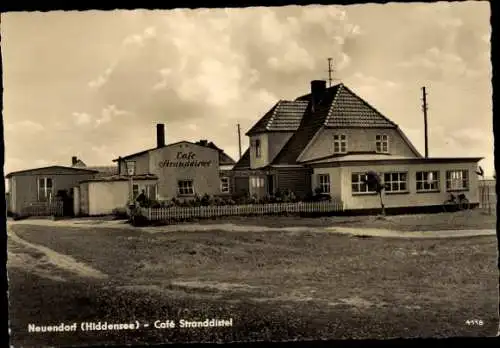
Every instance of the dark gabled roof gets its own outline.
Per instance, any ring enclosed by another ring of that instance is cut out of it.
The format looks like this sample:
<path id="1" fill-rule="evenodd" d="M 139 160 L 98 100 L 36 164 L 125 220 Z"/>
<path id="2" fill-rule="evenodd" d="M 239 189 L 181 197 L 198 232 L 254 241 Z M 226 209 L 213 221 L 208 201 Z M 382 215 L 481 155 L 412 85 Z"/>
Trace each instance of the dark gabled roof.
<path id="1" fill-rule="evenodd" d="M 299 126 L 305 111 L 308 105 L 308 101 L 299 100 L 291 101 L 280 100 L 246 133 L 247 137 L 249 135 L 265 132 L 293 132 L 297 130 Z"/>
<path id="2" fill-rule="evenodd" d="M 298 129 L 273 160 L 272 164 L 297 164 L 297 159 L 321 128 L 389 128 L 396 129 L 401 135 L 405 141 L 417 156 L 421 156 L 395 123 L 384 116 L 368 103 L 344 85 L 340 84 L 327 88 L 322 99 L 316 107 L 315 112 L 311 108 L 311 94 L 303 95 L 295 100 L 310 103 L 305 111 L 300 125 Z"/>
<path id="3" fill-rule="evenodd" d="M 194 143 L 197 145 L 203 146 L 214 149 L 218 151 L 219 151 L 219 165 L 234 165 L 236 162 L 220 148 L 213 143 L 214 142 L 209 142 L 205 140 L 201 140 Z"/>
<path id="4" fill-rule="evenodd" d="M 340 127 L 359 128 L 369 128 L 374 127 L 381 128 L 397 128 L 396 124 L 384 116 L 372 106 L 352 91 L 347 87 L 341 84 L 340 87 L 339 92 L 335 99 L 330 113 L 325 121 L 325 127 L 329 127 L 336 128 Z"/>
<path id="5" fill-rule="evenodd" d="M 118 167 L 119 166 L 116 165 L 112 166 L 89 166 L 86 168 L 91 169 L 96 171 L 99 173 L 96 173 L 95 177 L 104 177 L 108 176 L 117 175 L 118 173 Z"/>
<path id="6" fill-rule="evenodd" d="M 56 165 L 51 166 L 35 168 L 17 171 L 6 174 L 6 178 L 9 178 L 16 175 L 28 174 L 31 173 L 35 174 L 37 171 L 50 169 L 59 170 L 65 170 L 69 172 L 74 171 L 72 172 L 79 173 L 87 173 L 91 174 L 93 173 L 97 173 L 97 171 L 95 170 L 80 168 L 69 167 Z M 59 173 L 54 173 L 57 174 L 61 174 Z"/>
<path id="7" fill-rule="evenodd" d="M 85 163 L 80 159 L 77 159 L 77 162 L 73 165 L 72 166 L 72 167 L 79 168 L 83 168 L 87 167 Z"/>
<path id="8" fill-rule="evenodd" d="M 248 148 L 244 153 L 238 162 L 234 165 L 233 170 L 242 170 L 250 168 L 250 149 Z"/>
<path id="9" fill-rule="evenodd" d="M 113 159 L 113 162 L 116 162 L 120 160 L 124 160 L 142 155 L 154 150 L 158 149 L 158 147 L 153 147 L 155 148 L 151 148 L 138 152 L 128 155 Z M 171 143 L 170 145 L 172 145 Z M 168 146 L 167 144 L 166 146 Z"/>
<path id="10" fill-rule="evenodd" d="M 219 165 L 231 165 L 235 164 L 235 161 L 221 149 L 212 142 L 206 142 L 206 145 L 202 139 L 196 143 L 188 141 L 181 141 L 165 145 L 165 147 L 176 145 L 182 143 L 188 143 L 194 145 L 202 146 L 210 148 L 219 151 Z M 119 159 L 124 160 L 142 155 L 154 150 L 158 149 L 158 147 L 148 149 L 132 154 L 118 158 L 113 160 L 113 162 L 117 162 Z"/>
<path id="11" fill-rule="evenodd" d="M 332 105 L 342 85 L 336 85 L 326 89 L 322 100 L 319 101 L 314 110 L 312 110 L 310 101 L 311 95 L 306 95 L 298 98 L 298 100 L 304 101 L 308 101 L 308 105 L 298 129 L 292 136 L 275 158 L 271 164 L 296 164 L 296 159 L 318 131 L 323 127 L 327 118 L 331 114 Z"/>

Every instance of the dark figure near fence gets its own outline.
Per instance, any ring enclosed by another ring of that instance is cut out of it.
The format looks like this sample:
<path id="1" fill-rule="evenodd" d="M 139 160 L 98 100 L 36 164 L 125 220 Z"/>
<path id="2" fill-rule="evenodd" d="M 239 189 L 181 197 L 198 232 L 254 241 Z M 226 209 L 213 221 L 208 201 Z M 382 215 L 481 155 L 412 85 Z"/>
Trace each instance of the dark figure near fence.
<path id="1" fill-rule="evenodd" d="M 139 205 L 139 206 L 144 207 L 147 203 L 147 198 L 145 192 L 145 190 L 141 190 L 143 191 L 137 196 L 136 201 Z"/>

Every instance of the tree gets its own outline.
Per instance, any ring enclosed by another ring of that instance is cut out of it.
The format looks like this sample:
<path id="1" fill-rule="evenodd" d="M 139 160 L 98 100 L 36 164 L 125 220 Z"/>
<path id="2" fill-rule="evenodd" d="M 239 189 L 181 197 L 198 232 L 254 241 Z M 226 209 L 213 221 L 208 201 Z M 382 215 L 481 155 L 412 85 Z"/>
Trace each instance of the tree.
<path id="1" fill-rule="evenodd" d="M 370 191 L 374 191 L 379 195 L 381 208 L 381 215 L 385 215 L 385 206 L 382 197 L 382 192 L 385 188 L 385 186 L 382 181 L 380 177 L 376 172 L 372 171 L 369 171 L 365 173 L 365 177 L 363 181 L 368 187 Z"/>

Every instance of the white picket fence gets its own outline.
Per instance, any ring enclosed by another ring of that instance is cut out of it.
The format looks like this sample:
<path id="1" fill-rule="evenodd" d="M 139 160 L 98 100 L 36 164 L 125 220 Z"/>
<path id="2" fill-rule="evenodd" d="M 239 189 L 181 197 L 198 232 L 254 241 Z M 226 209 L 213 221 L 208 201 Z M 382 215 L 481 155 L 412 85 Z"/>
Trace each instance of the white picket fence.
<path id="1" fill-rule="evenodd" d="M 207 218 L 212 218 L 226 216 L 268 215 L 305 214 L 340 212 L 344 210 L 343 203 L 338 201 L 325 201 L 321 202 L 308 202 L 286 203 L 259 204 L 239 205 L 213 206 L 183 207 L 141 208 L 141 213 L 151 221 L 166 221 L 176 219 Z"/>

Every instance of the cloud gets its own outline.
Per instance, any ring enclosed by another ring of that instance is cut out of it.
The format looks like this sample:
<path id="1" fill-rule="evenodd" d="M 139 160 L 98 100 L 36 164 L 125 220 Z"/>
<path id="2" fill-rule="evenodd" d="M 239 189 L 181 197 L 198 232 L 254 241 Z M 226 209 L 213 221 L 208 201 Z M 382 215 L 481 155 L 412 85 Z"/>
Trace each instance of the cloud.
<path id="1" fill-rule="evenodd" d="M 95 126 L 97 127 L 110 122 L 116 117 L 119 116 L 127 115 L 132 114 L 126 110 L 122 110 L 118 109 L 115 105 L 108 105 L 101 110 L 101 117 L 95 120 Z"/>
<path id="2" fill-rule="evenodd" d="M 466 74 L 468 69 L 467 64 L 460 56 L 454 53 L 445 51 L 436 47 L 431 47 L 421 54 L 415 55 L 411 59 L 397 63 L 397 66 L 404 68 L 408 68 L 419 69 L 425 73 L 432 74 L 436 76 L 462 76 Z"/>
<path id="3" fill-rule="evenodd" d="M 69 151 L 60 158 L 66 161 L 72 153 L 85 150 L 85 162 L 110 161 L 112 157 L 91 151 L 92 146 L 108 146 L 108 151 L 121 155 L 154 146 L 154 122 L 166 122 L 169 141 L 182 140 L 194 135 L 206 137 L 225 149 L 235 149 L 236 123 L 240 123 L 244 134 L 278 99 L 293 99 L 308 92 L 310 79 L 327 79 L 327 58 L 332 56 L 336 80 L 341 80 L 389 117 L 406 128 L 420 129 L 422 123 L 420 86 L 428 85 L 431 123 L 444 126 L 450 133 L 467 124 L 473 114 L 475 127 L 491 127 L 491 96 L 488 5 L 466 5 L 404 4 L 348 6 L 296 6 L 197 10 L 153 11 L 126 11 L 72 15 L 59 13 L 61 25 L 51 26 L 53 15 L 30 16 L 30 21 L 11 25 L 12 45 L 6 47 L 5 54 L 21 59 L 6 59 L 6 113 L 12 122 L 5 122 L 9 156 L 34 161 L 40 153 L 50 153 L 54 161 L 59 158 L 56 149 L 63 148 Z M 36 115 L 41 125 L 51 124 L 37 136 L 14 133 L 12 125 L 19 120 L 19 115 Z M 47 46 L 46 38 L 55 43 L 63 41 L 62 28 L 80 27 L 77 45 L 72 39 L 62 54 L 59 46 Z M 47 53 L 47 59 L 28 61 L 35 43 Z M 21 68 L 34 82 L 24 83 L 23 79 L 11 78 Z M 61 58 L 70 63 L 67 70 L 56 69 L 50 64 L 61 64 Z M 33 43 L 30 34 L 34 29 L 42 33 Z M 78 121 L 89 126 L 72 128 Z M 186 128 L 187 124 L 196 125 L 197 131 Z M 133 137 L 122 137 L 131 130 L 135 133 Z M 478 153 L 483 154 L 486 150 L 477 147 Z M 26 98 L 34 103 L 23 103 Z M 61 92 L 61 83 L 67 87 Z M 72 115 L 76 109 L 81 115 Z M 83 109 L 91 118 L 84 116 Z"/>
<path id="4" fill-rule="evenodd" d="M 74 112 L 72 115 L 74 118 L 75 123 L 78 125 L 84 125 L 88 124 L 92 121 L 92 117 L 90 114 L 83 112 Z"/>
<path id="5" fill-rule="evenodd" d="M 93 89 L 98 89 L 107 83 L 111 74 L 113 73 L 114 67 L 115 66 L 111 66 L 104 71 L 104 73 L 99 76 L 95 79 L 89 82 L 88 81 L 88 86 Z"/>
<path id="6" fill-rule="evenodd" d="M 127 46 L 130 45 L 138 45 L 140 46 L 144 44 L 145 40 L 151 39 L 156 37 L 156 28 L 154 27 L 149 27 L 143 30 L 143 32 L 139 34 L 133 34 L 126 37 L 123 41 L 123 45 Z"/>
<path id="7" fill-rule="evenodd" d="M 154 84 L 152 88 L 154 90 L 158 90 L 165 89 L 168 85 L 168 81 L 169 77 L 172 73 L 172 69 L 168 68 L 159 69 L 160 81 Z"/>
<path id="8" fill-rule="evenodd" d="M 25 120 L 19 122 L 7 124 L 5 126 L 6 131 L 11 132 L 33 133 L 44 131 L 44 126 L 39 123 L 29 120 Z"/>

